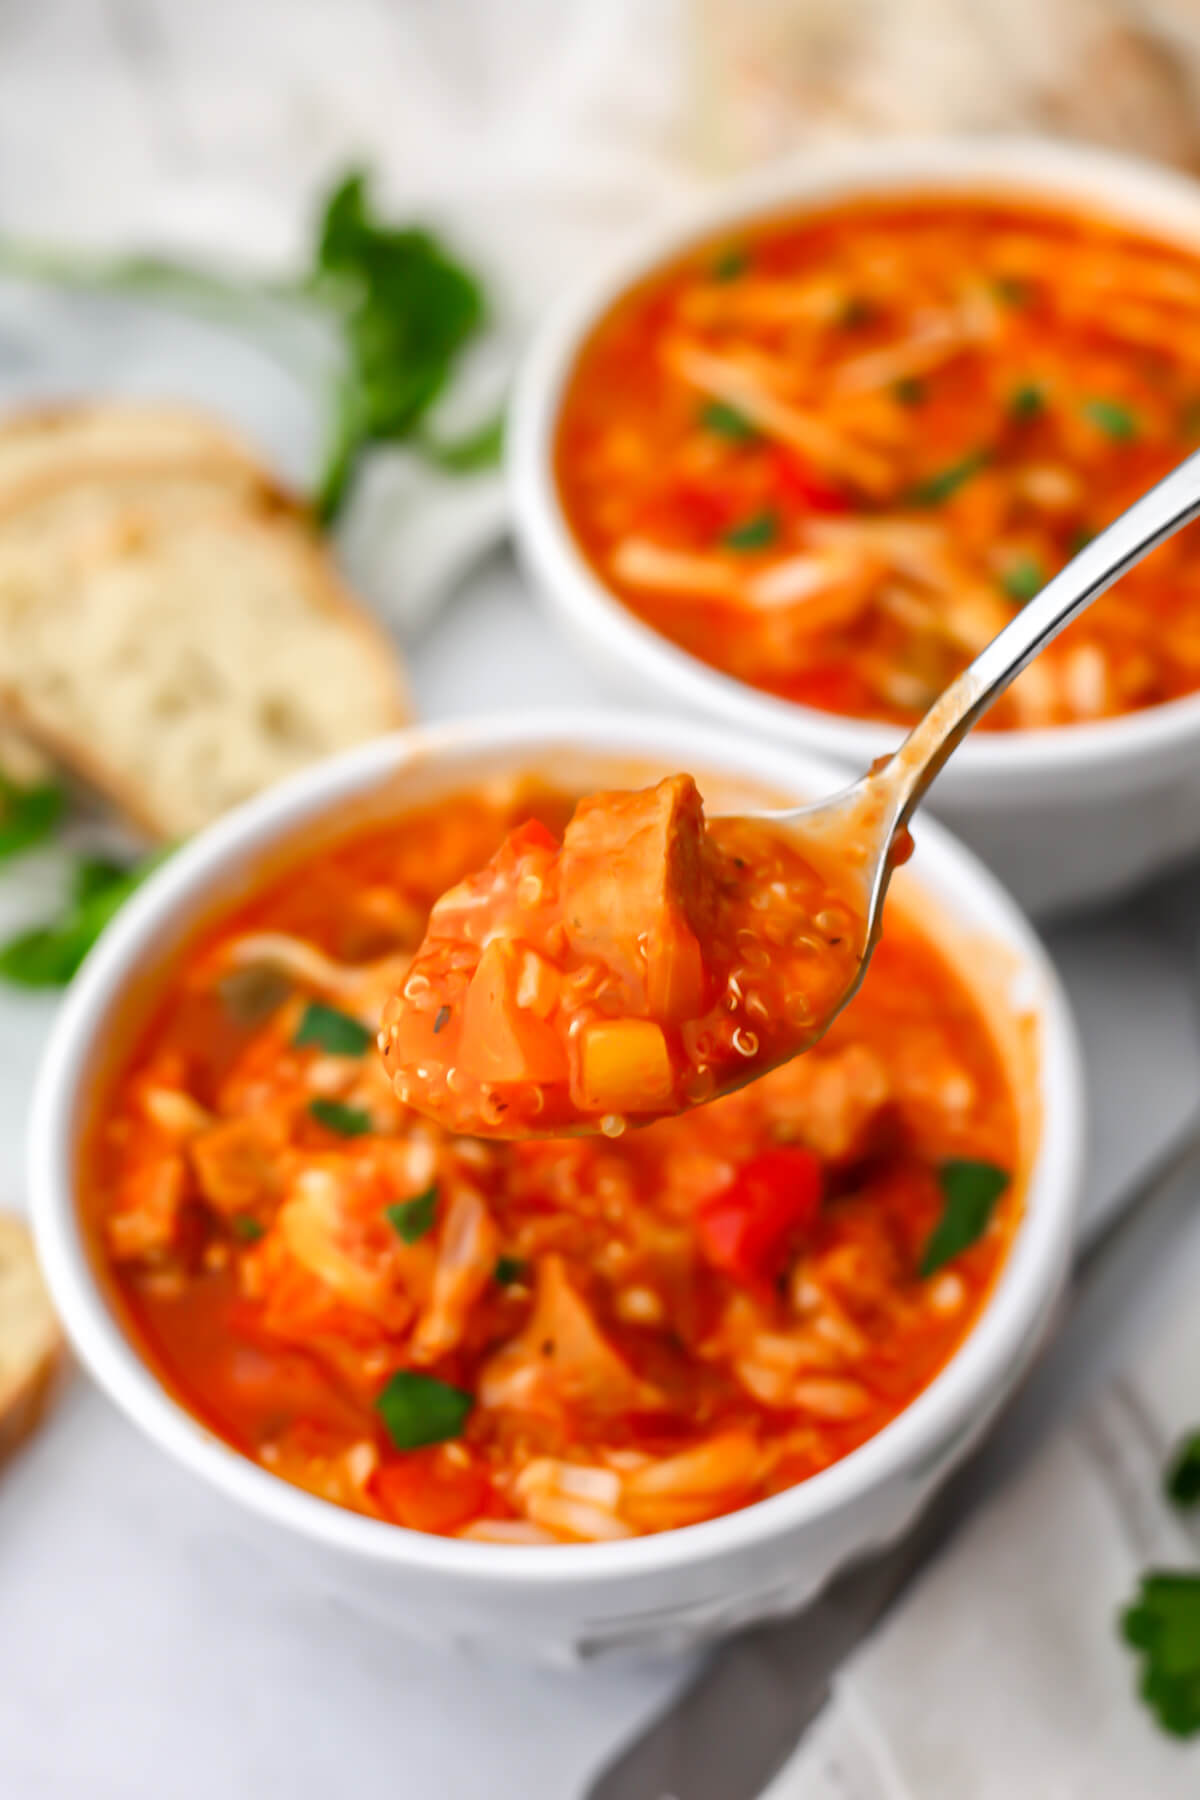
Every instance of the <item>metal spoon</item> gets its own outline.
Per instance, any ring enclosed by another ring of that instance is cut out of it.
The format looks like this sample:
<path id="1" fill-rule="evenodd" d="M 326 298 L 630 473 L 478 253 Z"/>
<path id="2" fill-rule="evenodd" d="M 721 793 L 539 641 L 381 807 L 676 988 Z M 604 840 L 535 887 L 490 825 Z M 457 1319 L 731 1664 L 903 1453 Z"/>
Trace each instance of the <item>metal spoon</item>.
<path id="1" fill-rule="evenodd" d="M 859 905 L 862 919 L 860 957 L 853 980 L 821 1024 L 822 1032 L 857 992 L 880 934 L 883 906 L 892 872 L 899 860 L 897 841 L 927 790 L 963 737 L 1037 654 L 1125 572 L 1200 513 L 1200 452 L 1194 453 L 1102 531 L 1042 588 L 942 694 L 892 755 L 846 789 L 806 807 L 753 815 L 799 832 L 807 848 L 825 855 Z"/>

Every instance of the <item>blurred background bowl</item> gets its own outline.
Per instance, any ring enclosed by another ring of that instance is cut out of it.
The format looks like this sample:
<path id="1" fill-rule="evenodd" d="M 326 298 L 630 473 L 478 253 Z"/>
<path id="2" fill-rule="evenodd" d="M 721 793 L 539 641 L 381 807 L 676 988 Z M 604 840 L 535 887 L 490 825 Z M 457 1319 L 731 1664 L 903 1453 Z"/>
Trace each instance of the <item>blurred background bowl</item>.
<path id="1" fill-rule="evenodd" d="M 577 289 L 549 314 L 532 342 L 516 389 L 509 433 L 510 495 L 519 549 L 548 610 L 627 687 L 631 678 L 646 694 L 723 717 L 738 726 L 861 770 L 901 741 L 896 725 L 837 716 L 768 695 L 697 660 L 637 618 L 592 570 L 573 537 L 557 493 L 553 450 L 564 389 L 584 341 L 620 295 L 656 268 L 724 228 L 852 200 L 911 192 L 1058 201 L 1200 252 L 1200 185 L 1181 174 L 1100 150 L 1032 139 L 887 141 L 805 155 L 722 189 L 721 197 L 670 229 L 658 229 Z M 1108 901 L 1200 846 L 1200 694 L 1113 719 L 1047 730 L 974 733 L 940 776 L 928 804 L 978 851 L 1028 909 L 1042 913 Z"/>

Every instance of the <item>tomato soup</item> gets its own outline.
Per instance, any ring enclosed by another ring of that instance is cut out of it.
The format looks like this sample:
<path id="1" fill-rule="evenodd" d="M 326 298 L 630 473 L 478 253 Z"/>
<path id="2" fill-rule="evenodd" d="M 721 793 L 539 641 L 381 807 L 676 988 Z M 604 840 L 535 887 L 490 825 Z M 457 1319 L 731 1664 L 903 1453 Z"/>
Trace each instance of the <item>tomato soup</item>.
<path id="1" fill-rule="evenodd" d="M 380 1017 L 423 936 L 431 903 L 531 820 L 561 835 L 573 799 L 529 785 L 464 794 L 312 856 L 209 931 L 174 967 L 156 1014 L 111 1088 L 87 1149 L 84 1186 L 89 1223 L 143 1353 L 172 1393 L 242 1455 L 325 1500 L 410 1529 L 513 1545 L 612 1540 L 689 1525 L 777 1493 L 835 1462 L 884 1426 L 933 1378 L 978 1318 L 1020 1217 L 1015 1100 L 986 1018 L 937 947 L 894 909 L 864 987 L 818 1048 L 723 1100 L 624 1136 L 495 1141 L 455 1134 L 420 1117 L 398 1099 L 375 1042 Z"/>
<path id="2" fill-rule="evenodd" d="M 629 292 L 599 324 L 578 359 L 562 405 L 556 451 L 558 489 L 568 523 L 598 575 L 639 618 L 704 662 L 768 693 L 834 713 L 909 724 L 1078 548 L 1200 443 L 1200 257 L 1078 213 L 992 198 L 882 200 L 752 225 L 697 247 Z M 987 730 L 1050 727 L 1109 718 L 1200 689 L 1200 540 L 1193 529 L 1177 536 L 1118 584 L 1030 666 L 982 723 Z"/>

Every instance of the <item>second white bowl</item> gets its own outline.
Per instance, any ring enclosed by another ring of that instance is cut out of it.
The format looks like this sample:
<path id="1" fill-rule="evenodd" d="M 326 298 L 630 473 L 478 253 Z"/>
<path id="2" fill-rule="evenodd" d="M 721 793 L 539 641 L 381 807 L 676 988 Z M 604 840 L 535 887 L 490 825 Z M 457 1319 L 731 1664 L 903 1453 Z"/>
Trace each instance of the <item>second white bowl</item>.
<path id="1" fill-rule="evenodd" d="M 582 344 L 616 299 L 656 268 L 720 230 L 778 214 L 895 192 L 1021 195 L 1065 203 L 1181 244 L 1200 254 L 1200 185 L 1178 174 L 1100 151 L 1028 140 L 877 141 L 851 150 L 811 154 L 726 189 L 720 199 L 674 227 L 657 231 L 571 295 L 546 320 L 531 346 L 515 394 L 509 432 L 511 501 L 519 545 L 536 586 L 550 608 L 588 652 L 649 695 L 719 715 L 746 729 L 863 770 L 901 740 L 897 727 L 843 718 L 765 694 L 697 660 L 639 620 L 595 574 L 577 546 L 558 500 L 553 448 L 563 392 Z M 1108 900 L 1200 845 L 1200 694 L 1103 723 L 1025 732 L 977 733 L 958 751 L 934 787 L 929 804 L 990 863 L 1027 909 L 1043 912 Z"/>

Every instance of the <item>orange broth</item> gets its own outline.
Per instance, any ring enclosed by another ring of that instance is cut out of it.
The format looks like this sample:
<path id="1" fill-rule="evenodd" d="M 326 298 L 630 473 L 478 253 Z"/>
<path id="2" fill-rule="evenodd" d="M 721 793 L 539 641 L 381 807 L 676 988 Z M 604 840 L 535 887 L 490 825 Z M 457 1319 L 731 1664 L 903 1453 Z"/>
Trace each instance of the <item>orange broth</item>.
<path id="1" fill-rule="evenodd" d="M 509 1544 L 602 1541 L 682 1526 L 750 1504 L 830 1465 L 887 1424 L 933 1378 L 976 1321 L 1020 1218 L 1015 1101 L 985 1016 L 939 952 L 896 907 L 862 991 L 816 1049 L 730 1097 L 623 1137 L 498 1142 L 451 1135 L 399 1102 L 372 1039 L 384 1004 L 420 940 L 435 897 L 491 856 L 511 828 L 532 817 L 561 833 L 573 802 L 527 785 L 505 796 L 462 795 L 303 861 L 212 930 L 171 972 L 157 1014 L 118 1075 L 85 1159 L 85 1208 L 145 1357 L 179 1399 L 245 1457 L 331 1502 L 415 1529 Z"/>
<path id="2" fill-rule="evenodd" d="M 555 455 L 560 498 L 569 526 L 596 573 L 640 619 L 702 661 L 770 694 L 837 714 L 909 724 L 1078 548 L 1200 443 L 1200 258 L 1077 211 L 994 197 L 882 199 L 753 224 L 698 246 L 633 287 L 600 322 L 580 352 L 562 404 Z M 1039 657 L 984 720 L 984 729 L 1047 727 L 1111 718 L 1200 689 L 1200 540 L 1193 527 L 1156 551 Z"/>

